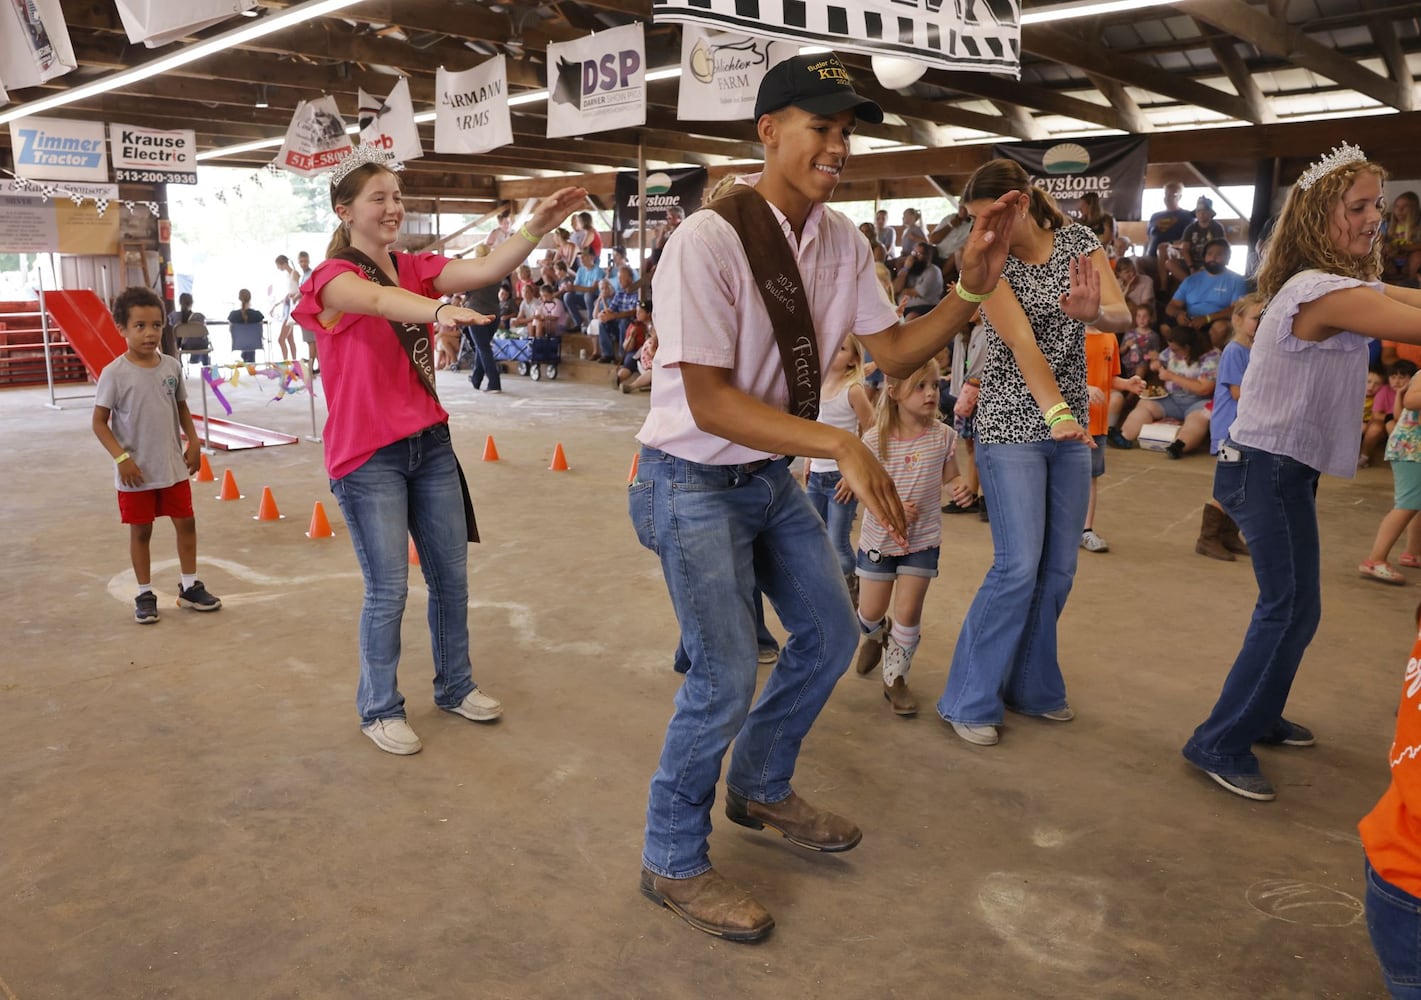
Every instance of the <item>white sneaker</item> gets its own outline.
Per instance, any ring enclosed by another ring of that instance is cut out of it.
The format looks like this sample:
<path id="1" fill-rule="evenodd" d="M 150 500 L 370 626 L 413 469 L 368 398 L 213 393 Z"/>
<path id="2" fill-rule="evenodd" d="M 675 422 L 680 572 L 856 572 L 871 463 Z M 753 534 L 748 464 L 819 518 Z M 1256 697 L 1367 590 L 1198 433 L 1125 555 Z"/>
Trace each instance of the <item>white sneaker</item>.
<path id="1" fill-rule="evenodd" d="M 1091 552 L 1105 552 L 1109 550 L 1108 542 L 1091 529 L 1087 529 L 1082 532 L 1080 547 Z"/>
<path id="2" fill-rule="evenodd" d="M 500 702 L 476 688 L 468 694 L 459 705 L 446 710 L 474 721 L 490 721 L 500 717 L 503 710 Z"/>
<path id="3" fill-rule="evenodd" d="M 422 749 L 422 743 L 404 718 L 394 717 L 379 719 L 362 727 L 362 731 L 381 749 L 389 753 L 399 755 L 409 755 L 417 753 Z"/>
<path id="4" fill-rule="evenodd" d="M 965 741 L 978 746 L 987 746 L 996 745 L 999 741 L 999 737 L 997 727 L 992 725 L 972 726 L 950 721 L 951 727 L 957 735 Z"/>
<path id="5" fill-rule="evenodd" d="M 1048 720 L 1060 722 L 1067 722 L 1072 721 L 1075 717 L 1074 711 L 1067 705 L 1058 710 L 1042 713 L 1041 717 Z"/>

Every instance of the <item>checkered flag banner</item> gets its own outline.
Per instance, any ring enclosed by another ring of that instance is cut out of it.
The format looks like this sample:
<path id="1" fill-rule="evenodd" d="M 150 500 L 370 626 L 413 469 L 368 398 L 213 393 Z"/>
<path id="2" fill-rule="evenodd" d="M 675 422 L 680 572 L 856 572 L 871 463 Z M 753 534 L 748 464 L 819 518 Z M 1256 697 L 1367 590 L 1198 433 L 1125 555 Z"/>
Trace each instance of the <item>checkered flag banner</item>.
<path id="1" fill-rule="evenodd" d="M 110 201 L 106 198 L 101 197 L 94 200 L 97 211 L 97 215 L 101 218 L 105 216 Z"/>
<path id="2" fill-rule="evenodd" d="M 85 199 L 84 195 L 77 192 L 72 191 L 68 192 L 68 196 L 74 205 L 77 207 L 81 207 Z"/>
<path id="3" fill-rule="evenodd" d="M 803 0 L 653 0 L 653 20 L 658 23 L 675 22 L 703 24 L 723 31 L 780 39 L 794 43 L 826 45 L 838 50 L 916 60 L 933 67 L 949 70 L 990 72 L 1020 77 L 1020 0 L 857 0 L 845 2 L 808 3 Z"/>
<path id="4" fill-rule="evenodd" d="M 149 201 L 144 203 L 153 217 L 158 217 L 160 209 L 158 201 Z"/>

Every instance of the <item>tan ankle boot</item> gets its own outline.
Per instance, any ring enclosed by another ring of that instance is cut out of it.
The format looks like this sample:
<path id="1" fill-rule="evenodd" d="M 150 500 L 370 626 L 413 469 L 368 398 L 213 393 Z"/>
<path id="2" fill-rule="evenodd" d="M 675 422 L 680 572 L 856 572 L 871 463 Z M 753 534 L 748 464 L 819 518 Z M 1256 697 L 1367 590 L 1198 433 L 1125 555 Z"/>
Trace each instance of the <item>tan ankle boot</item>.
<path id="1" fill-rule="evenodd" d="M 774 925 L 774 919 L 747 891 L 734 886 L 713 869 L 691 878 L 683 879 L 664 878 L 643 867 L 640 880 L 640 891 L 654 902 L 666 907 L 697 929 L 727 940 L 741 942 L 756 941 L 767 935 Z"/>

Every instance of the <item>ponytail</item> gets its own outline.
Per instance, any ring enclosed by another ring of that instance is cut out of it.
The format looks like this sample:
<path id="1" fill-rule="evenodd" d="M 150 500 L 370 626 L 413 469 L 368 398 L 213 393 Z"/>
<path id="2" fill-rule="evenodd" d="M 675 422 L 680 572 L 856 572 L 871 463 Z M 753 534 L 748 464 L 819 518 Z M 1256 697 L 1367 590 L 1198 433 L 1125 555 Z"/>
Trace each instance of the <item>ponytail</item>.
<path id="1" fill-rule="evenodd" d="M 1041 188 L 1032 185 L 1029 190 L 1030 204 L 1029 212 L 1031 216 L 1042 229 L 1053 230 L 1059 230 L 1067 224 L 1067 220 L 1053 197 Z"/>
<path id="2" fill-rule="evenodd" d="M 342 222 L 334 231 L 326 249 L 325 255 L 328 260 L 340 251 L 350 246 L 349 236 L 345 226 Z"/>

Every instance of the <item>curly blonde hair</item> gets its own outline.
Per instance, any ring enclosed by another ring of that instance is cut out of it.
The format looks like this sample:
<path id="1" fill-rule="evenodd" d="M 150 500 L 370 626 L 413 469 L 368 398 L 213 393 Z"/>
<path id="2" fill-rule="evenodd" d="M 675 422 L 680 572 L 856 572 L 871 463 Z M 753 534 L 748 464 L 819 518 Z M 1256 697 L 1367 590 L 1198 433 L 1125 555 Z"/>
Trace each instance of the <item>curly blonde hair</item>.
<path id="1" fill-rule="evenodd" d="M 1257 273 L 1258 292 L 1266 299 L 1271 299 L 1291 277 L 1303 270 L 1315 269 L 1367 281 L 1375 281 L 1381 268 L 1381 240 L 1375 240 L 1368 254 L 1357 256 L 1339 253 L 1334 241 L 1332 214 L 1343 197 L 1360 174 L 1371 174 L 1383 183 L 1388 175 L 1379 164 L 1362 161 L 1332 170 L 1306 189 L 1296 185 L 1290 190 L 1274 229 L 1261 249 L 1261 261 Z"/>

